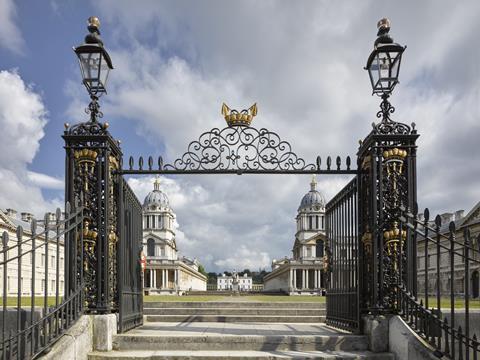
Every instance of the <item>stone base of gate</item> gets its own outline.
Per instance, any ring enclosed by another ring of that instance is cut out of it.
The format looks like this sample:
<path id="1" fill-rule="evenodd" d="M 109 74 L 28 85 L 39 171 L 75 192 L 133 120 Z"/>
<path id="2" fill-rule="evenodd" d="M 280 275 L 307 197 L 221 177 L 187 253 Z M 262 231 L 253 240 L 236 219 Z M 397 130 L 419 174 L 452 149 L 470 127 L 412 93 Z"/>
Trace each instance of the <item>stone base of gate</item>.
<path id="1" fill-rule="evenodd" d="M 389 352 L 394 354 L 396 359 L 409 360 L 438 360 L 438 358 L 433 354 L 435 350 L 426 342 L 410 329 L 400 316 L 396 315 L 367 315 L 362 317 L 362 328 L 363 334 L 367 335 L 368 339 L 368 346 L 370 351 L 377 353 Z"/>
<path id="2" fill-rule="evenodd" d="M 117 334 L 117 314 L 108 314 L 104 315 L 82 315 L 73 326 L 65 332 L 46 354 L 41 357 L 42 360 L 63 360 L 68 359 L 87 360 L 89 351 L 111 351 L 113 343 L 113 336 Z"/>

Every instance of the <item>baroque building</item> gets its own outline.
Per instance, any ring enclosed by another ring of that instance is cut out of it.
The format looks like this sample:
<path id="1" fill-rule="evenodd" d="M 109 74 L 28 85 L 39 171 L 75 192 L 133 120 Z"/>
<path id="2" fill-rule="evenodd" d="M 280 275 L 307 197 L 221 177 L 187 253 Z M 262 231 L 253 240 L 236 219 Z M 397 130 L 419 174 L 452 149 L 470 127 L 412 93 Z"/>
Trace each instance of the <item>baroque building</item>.
<path id="1" fill-rule="evenodd" d="M 326 278 L 323 268 L 324 247 L 326 242 L 325 227 L 325 200 L 323 196 L 317 189 L 317 184 L 314 176 L 310 185 L 310 191 L 303 196 L 298 209 L 296 219 L 296 231 L 295 238 L 292 250 L 292 257 L 272 261 L 272 272 L 265 276 L 264 281 L 264 287 L 265 291 L 282 291 L 291 295 L 300 294 L 322 294 L 325 287 L 325 282 Z"/>
<path id="2" fill-rule="evenodd" d="M 36 248 L 34 252 L 32 250 L 32 242 L 31 223 L 34 217 L 31 213 L 23 212 L 18 216 L 17 210 L 7 209 L 4 211 L 0 210 L 0 233 L 6 231 L 9 237 L 8 248 L 8 259 L 14 259 L 19 255 L 26 254 L 20 257 L 22 258 L 20 272 L 17 260 L 8 261 L 6 272 L 6 290 L 7 296 L 15 296 L 19 293 L 23 296 L 32 296 L 32 285 L 34 285 L 34 295 L 40 295 L 55 296 L 57 285 L 61 295 L 64 290 L 64 248 L 63 239 L 60 239 L 58 246 L 58 285 L 56 276 L 57 270 L 57 246 L 54 230 L 49 231 L 48 243 L 43 235 L 37 235 L 36 240 Z M 18 254 L 17 237 L 16 231 L 19 226 L 23 227 L 21 254 Z M 56 215 L 53 213 L 47 213 L 46 217 L 52 228 L 56 222 Z M 41 234 L 44 230 L 44 225 L 42 221 L 38 221 L 36 234 Z M 0 284 L 3 284 L 4 267 L 0 265 Z M 3 287 L 0 285 L 0 295 L 3 295 Z M 35 284 L 31 283 L 33 278 L 35 279 Z M 32 276 L 32 272 L 35 272 L 35 277 Z"/>
<path id="3" fill-rule="evenodd" d="M 440 237 L 440 251 L 437 257 L 437 251 L 436 236 L 430 231 L 430 236 L 436 241 L 428 241 L 427 256 L 425 258 L 425 239 L 418 237 L 417 242 L 417 252 L 418 294 L 423 296 L 427 285 L 429 295 L 435 295 L 438 286 L 442 296 L 450 296 L 451 279 L 453 273 L 454 293 L 464 295 L 465 293 L 465 282 L 468 278 L 470 296 L 474 298 L 480 298 L 480 267 L 477 262 L 469 261 L 469 275 L 465 271 L 465 256 L 455 255 L 453 258 L 454 268 L 452 273 L 450 265 L 451 260 L 448 249 L 450 249 L 451 245 L 449 237 L 449 225 L 452 220 L 455 224 L 454 252 L 458 254 L 462 254 L 465 241 L 464 232 L 466 228 L 470 228 L 470 247 L 476 249 L 480 249 L 480 201 L 465 215 L 464 210 L 459 210 L 453 213 L 445 213 L 440 215 L 442 222 L 440 232 L 443 236 Z M 468 256 L 479 262 L 478 254 L 472 250 Z M 426 284 L 425 271 L 427 269 L 428 283 Z M 437 276 L 437 262 L 441 273 Z M 430 227 L 435 228 L 435 224 L 431 220 Z M 423 220 L 423 215 L 419 215 L 419 220 Z"/>
<path id="4" fill-rule="evenodd" d="M 175 221 L 176 217 L 170 205 L 169 200 L 166 194 L 160 190 L 160 183 L 158 177 L 154 183 L 154 189 L 146 196 L 143 206 L 143 251 L 146 256 L 146 263 L 144 275 L 144 289 L 146 294 L 180 294 L 190 290 L 206 290 L 207 278 L 197 270 L 199 265 L 198 260 L 185 257 L 179 258 L 175 234 Z"/>

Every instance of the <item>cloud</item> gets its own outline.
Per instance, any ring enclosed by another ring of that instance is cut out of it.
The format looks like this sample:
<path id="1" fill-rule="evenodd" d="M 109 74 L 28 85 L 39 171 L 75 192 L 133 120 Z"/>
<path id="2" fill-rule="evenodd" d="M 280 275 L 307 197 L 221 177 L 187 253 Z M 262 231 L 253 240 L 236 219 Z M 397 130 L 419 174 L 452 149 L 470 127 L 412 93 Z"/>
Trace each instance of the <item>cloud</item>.
<path id="1" fill-rule="evenodd" d="M 29 171 L 27 171 L 27 177 L 30 182 L 34 185 L 42 188 L 49 189 L 58 189 L 63 190 L 64 188 L 64 183 L 63 179 L 59 179 L 45 174 Z"/>
<path id="2" fill-rule="evenodd" d="M 63 201 L 57 198 L 47 202 L 42 196 L 41 188 L 60 189 L 63 185 L 62 181 L 40 173 L 29 171 L 27 167 L 33 160 L 40 146 L 39 142 L 44 135 L 44 127 L 47 122 L 47 112 L 40 96 L 34 91 L 33 87 L 25 84 L 17 71 L 10 71 L 2 70 L 0 74 L 0 127 L 2 131 L 2 140 L 0 144 L 0 189 L 0 208 L 13 208 L 23 211 L 28 211 L 40 216 L 42 212 L 51 211 L 56 207 L 62 205 Z"/>
<path id="3" fill-rule="evenodd" d="M 19 29 L 15 24 L 16 12 L 16 8 L 13 0 L 0 0 L 0 46 L 1 46 L 17 54 L 22 54 L 24 50 L 25 45 L 21 33 Z"/>
<path id="4" fill-rule="evenodd" d="M 287 2 L 228 2 L 210 1 L 199 3 L 179 1 L 159 5 L 154 1 L 146 1 L 139 7 L 127 1 L 104 0 L 95 3 L 103 20 L 103 33 L 110 33 L 110 42 L 106 42 L 116 68 L 110 75 L 109 96 L 102 99 L 103 109 L 112 125 L 132 129 L 154 152 L 170 162 L 182 154 L 189 143 L 204 131 L 225 125 L 219 113 L 223 101 L 233 108 L 246 108 L 256 101 L 260 111 L 253 124 L 276 132 L 292 144 L 293 151 L 312 163 L 316 156 L 356 155 L 359 140 L 368 135 L 380 101 L 372 96 L 367 74 L 362 70 L 375 39 L 375 21 L 386 15 L 392 19 L 392 35 L 398 43 L 409 45 L 402 63 L 401 82 L 391 100 L 396 109 L 393 119 L 409 123 L 415 121 L 420 134 L 418 157 L 418 195 L 420 206 L 430 206 L 433 212 L 472 206 L 480 197 L 480 189 L 474 185 L 480 170 L 472 161 L 479 158 L 480 152 L 475 140 L 480 136 L 479 122 L 480 48 L 471 45 L 480 4 L 472 0 L 454 8 L 446 1 L 386 3 L 348 1 L 334 6 L 325 2 L 314 1 L 291 4 Z M 190 176 L 163 179 L 163 183 L 178 216 L 180 249 L 217 269 L 235 266 L 251 257 L 256 264 L 290 254 L 295 227 L 294 218 L 299 201 L 308 188 L 309 178 L 298 176 Z M 349 179 L 345 177 L 321 177 L 318 186 L 329 200 Z M 130 179 L 141 198 L 151 187 L 150 179 Z M 124 152 L 138 154 L 143 148 L 124 147 Z M 244 259 L 241 254 L 244 249 L 255 249 Z"/>

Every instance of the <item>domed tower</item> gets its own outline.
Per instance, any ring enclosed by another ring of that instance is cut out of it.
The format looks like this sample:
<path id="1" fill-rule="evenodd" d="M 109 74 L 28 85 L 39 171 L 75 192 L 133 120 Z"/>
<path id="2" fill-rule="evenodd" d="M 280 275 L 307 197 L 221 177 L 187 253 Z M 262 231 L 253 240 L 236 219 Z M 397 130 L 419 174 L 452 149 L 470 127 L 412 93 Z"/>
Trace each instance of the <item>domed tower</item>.
<path id="1" fill-rule="evenodd" d="M 177 260 L 177 249 L 175 239 L 174 225 L 175 221 L 175 215 L 170 206 L 168 198 L 166 194 L 160 190 L 160 182 L 158 178 L 154 182 L 154 189 L 145 198 L 143 206 L 143 231 L 144 249 L 147 259 L 153 257 L 161 259 Z"/>
<path id="2" fill-rule="evenodd" d="M 319 237 L 316 235 L 325 235 L 325 206 L 326 202 L 324 197 L 317 189 L 317 183 L 314 175 L 310 184 L 310 191 L 304 195 L 299 206 L 296 219 L 297 225 L 297 231 L 295 237 L 295 243 L 293 251 L 293 255 L 295 259 L 320 257 L 323 256 L 323 240 L 320 244 L 317 240 L 318 246 L 299 246 L 306 244 L 307 241 Z"/>

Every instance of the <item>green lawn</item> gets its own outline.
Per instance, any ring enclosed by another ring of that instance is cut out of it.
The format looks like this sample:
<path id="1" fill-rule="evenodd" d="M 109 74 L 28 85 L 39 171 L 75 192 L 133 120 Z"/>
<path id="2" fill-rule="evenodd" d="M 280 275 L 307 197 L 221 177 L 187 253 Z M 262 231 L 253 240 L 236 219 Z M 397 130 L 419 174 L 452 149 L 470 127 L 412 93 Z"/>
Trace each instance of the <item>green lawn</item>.
<path id="1" fill-rule="evenodd" d="M 440 302 L 440 307 L 443 308 L 450 308 L 450 298 L 448 297 L 441 297 Z M 480 299 L 470 299 L 469 304 L 469 308 L 476 309 L 480 309 Z M 465 303 L 463 299 L 460 299 L 456 298 L 455 301 L 455 308 L 459 309 L 460 308 L 465 308 Z M 433 308 L 432 307 L 436 308 L 437 306 L 437 302 L 436 297 L 429 297 L 429 302 L 428 304 L 429 308 Z M 418 301 L 423 300 L 423 304 L 425 307 L 425 299 L 420 297 Z"/>
<path id="2" fill-rule="evenodd" d="M 22 297 L 21 300 L 21 306 L 27 308 L 31 306 L 31 298 L 29 297 Z M 7 306 L 12 307 L 16 307 L 17 305 L 17 298 L 15 297 L 7 297 Z M 44 297 L 42 296 L 36 296 L 35 299 L 35 306 L 39 307 L 43 307 L 44 305 Z M 48 297 L 47 302 L 47 306 L 51 306 L 55 305 L 55 297 Z M 3 297 L 0 301 L 0 306 L 3 306 Z M 63 297 L 59 297 L 59 303 L 61 303 Z"/>
<path id="3" fill-rule="evenodd" d="M 198 296 L 196 295 L 186 296 L 164 295 L 153 295 L 149 296 L 144 296 L 144 302 L 193 302 L 226 301 L 239 300 L 237 301 L 280 302 L 317 302 L 324 303 L 326 298 L 321 296 L 283 296 L 263 295 L 241 296 L 237 297 L 231 296 L 209 295 L 202 295 Z"/>

